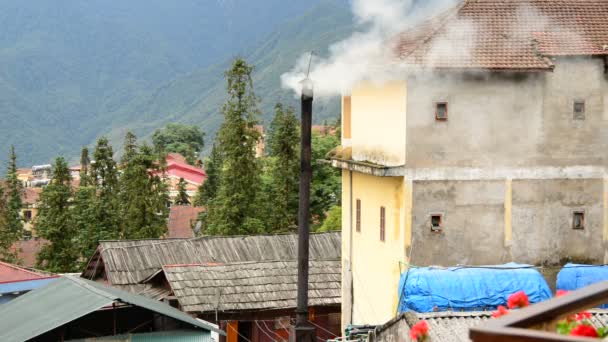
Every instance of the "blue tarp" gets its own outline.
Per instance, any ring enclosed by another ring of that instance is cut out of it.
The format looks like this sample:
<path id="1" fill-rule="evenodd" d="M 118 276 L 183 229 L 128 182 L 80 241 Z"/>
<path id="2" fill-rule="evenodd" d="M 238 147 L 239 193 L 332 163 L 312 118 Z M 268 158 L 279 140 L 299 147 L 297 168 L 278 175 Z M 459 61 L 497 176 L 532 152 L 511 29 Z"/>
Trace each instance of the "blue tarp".
<path id="1" fill-rule="evenodd" d="M 399 286 L 399 312 L 407 311 L 426 312 L 454 310 L 461 311 L 494 310 L 498 305 L 505 305 L 509 296 L 518 291 L 524 291 L 528 296 L 531 304 L 551 298 L 552 294 L 542 275 L 530 265 L 508 263 L 508 264 L 492 266 L 436 268 L 431 267 L 413 268 L 401 275 Z M 404 290 L 404 283 L 407 277 L 407 283 Z"/>
<path id="2" fill-rule="evenodd" d="M 608 266 L 602 265 L 595 265 L 577 264 L 567 263 L 560 271 L 557 276 L 556 287 L 557 290 L 562 290 L 571 291 L 579 289 L 598 282 L 608 280 Z M 601 308 L 608 308 L 608 304 L 603 304 Z"/>

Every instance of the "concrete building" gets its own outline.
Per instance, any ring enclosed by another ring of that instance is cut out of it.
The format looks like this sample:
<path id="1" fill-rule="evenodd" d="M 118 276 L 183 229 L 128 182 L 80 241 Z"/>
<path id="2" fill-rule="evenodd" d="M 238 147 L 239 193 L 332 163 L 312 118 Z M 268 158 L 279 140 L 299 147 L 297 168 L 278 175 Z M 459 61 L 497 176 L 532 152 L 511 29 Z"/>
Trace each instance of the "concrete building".
<path id="1" fill-rule="evenodd" d="M 361 82 L 342 101 L 342 145 L 331 156 L 333 165 L 342 169 L 343 241 L 342 324 L 382 324 L 396 315 L 399 276 L 409 265 L 497 264 L 511 261 L 548 266 L 558 266 L 569 260 L 588 263 L 608 263 L 608 177 L 606 171 L 608 140 L 608 20 L 608 2 L 588 0 L 468 0 L 402 34 L 392 48 L 397 54 L 396 72 L 402 72 L 402 79 L 389 82 Z"/>

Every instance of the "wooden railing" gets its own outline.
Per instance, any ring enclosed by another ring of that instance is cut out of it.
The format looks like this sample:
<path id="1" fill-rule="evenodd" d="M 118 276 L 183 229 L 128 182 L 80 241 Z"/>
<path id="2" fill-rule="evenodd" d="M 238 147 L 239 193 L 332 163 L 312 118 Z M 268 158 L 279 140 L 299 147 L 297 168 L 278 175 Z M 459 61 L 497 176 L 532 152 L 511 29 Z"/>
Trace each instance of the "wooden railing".
<path id="1" fill-rule="evenodd" d="M 558 321 L 568 316 L 608 302 L 608 281 L 604 281 L 547 301 L 532 305 L 526 308 L 514 311 L 500 318 L 470 329 L 469 336 L 473 342 L 498 341 L 589 341 L 594 339 L 560 335 L 556 333 L 556 325 Z"/>

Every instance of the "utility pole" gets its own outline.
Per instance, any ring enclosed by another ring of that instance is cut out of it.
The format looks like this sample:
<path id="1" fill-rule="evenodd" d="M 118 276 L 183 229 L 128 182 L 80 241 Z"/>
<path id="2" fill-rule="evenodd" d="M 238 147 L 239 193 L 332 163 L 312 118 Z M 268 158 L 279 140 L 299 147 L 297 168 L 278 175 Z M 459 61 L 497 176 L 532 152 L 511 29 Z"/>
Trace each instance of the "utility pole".
<path id="1" fill-rule="evenodd" d="M 311 136 L 312 114 L 313 92 L 313 83 L 308 77 L 302 81 L 301 108 L 301 159 L 299 193 L 298 230 L 298 277 L 297 300 L 295 335 L 295 342 L 316 342 L 315 331 L 314 327 L 308 323 L 308 290 L 309 260 L 309 237 L 310 197 L 310 186 L 312 177 L 311 156 Z"/>

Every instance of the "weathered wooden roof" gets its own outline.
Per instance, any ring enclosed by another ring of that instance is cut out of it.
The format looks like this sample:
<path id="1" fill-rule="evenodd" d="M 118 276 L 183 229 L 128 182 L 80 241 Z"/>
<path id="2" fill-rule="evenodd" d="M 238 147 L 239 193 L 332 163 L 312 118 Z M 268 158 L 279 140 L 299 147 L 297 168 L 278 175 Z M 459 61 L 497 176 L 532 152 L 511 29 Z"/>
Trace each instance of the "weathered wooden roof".
<path id="1" fill-rule="evenodd" d="M 159 270 L 165 265 L 186 264 L 202 264 L 211 262 L 228 263 L 251 261 L 268 261 L 275 260 L 288 261 L 297 259 L 297 234 L 278 234 L 273 235 L 238 236 L 228 237 L 205 237 L 190 239 L 147 240 L 115 241 L 101 241 L 96 253 L 91 259 L 82 276 L 89 279 L 94 279 L 99 276 L 99 268 L 103 268 L 106 277 L 110 284 L 136 292 L 142 281 Z M 339 232 L 310 234 L 310 260 L 336 260 L 341 258 L 341 240 Z"/>
<path id="2" fill-rule="evenodd" d="M 163 268 L 165 276 L 181 306 L 183 311 L 190 313 L 200 313 L 220 311 L 240 311 L 295 308 L 297 296 L 297 261 L 268 261 L 266 262 L 244 262 L 222 265 L 170 265 Z M 319 306 L 340 304 L 341 260 L 326 260 L 324 261 L 309 261 L 309 306 Z"/>

